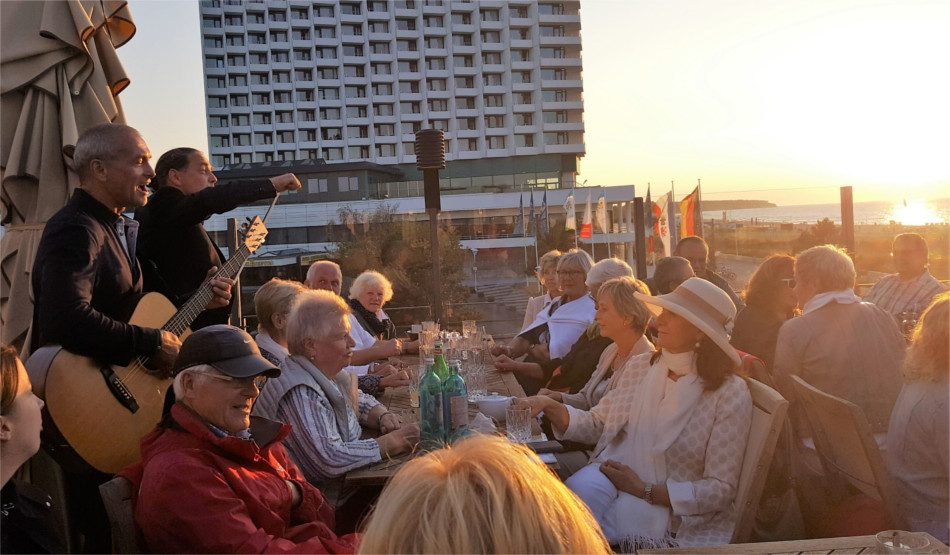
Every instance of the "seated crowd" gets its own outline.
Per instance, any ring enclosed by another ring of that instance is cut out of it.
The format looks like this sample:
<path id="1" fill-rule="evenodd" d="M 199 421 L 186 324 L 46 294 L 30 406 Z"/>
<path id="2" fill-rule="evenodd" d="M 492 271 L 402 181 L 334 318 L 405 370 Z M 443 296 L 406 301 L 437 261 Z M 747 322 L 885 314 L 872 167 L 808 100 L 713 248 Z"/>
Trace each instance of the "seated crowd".
<path id="1" fill-rule="evenodd" d="M 766 258 L 753 274 L 740 300 L 706 262 L 709 247 L 697 236 L 683 239 L 674 256 L 660 261 L 649 284 L 639 281 L 628 264 L 612 257 L 595 263 L 583 250 L 545 253 L 536 272 L 545 294 L 529 300 L 522 329 L 510 342 L 492 347 L 495 370 L 514 374 L 528 396 L 515 402 L 543 415 L 542 428 L 565 445 L 557 477 L 526 448 L 480 434 L 407 462 L 384 488 L 366 491 L 343 486 L 348 471 L 417 449 L 420 428 L 391 412 L 375 397 L 386 388 L 408 385 L 408 373 L 394 357 L 419 346 L 399 339 L 383 307 L 393 296 L 392 282 L 372 269 L 358 275 L 344 300 L 340 267 L 326 260 L 311 264 L 304 284 L 274 278 L 260 288 L 253 299 L 260 326 L 254 338 L 236 327 L 214 324 L 192 333 L 182 344 L 174 364 L 173 401 L 157 428 L 142 440 L 142 460 L 120 473 L 134 484 L 134 515 L 145 547 L 154 552 L 591 553 L 658 547 L 728 544 L 739 516 L 734 505 L 754 408 L 745 378 L 754 377 L 776 388 L 791 404 L 790 449 L 775 458 L 794 458 L 795 502 L 802 524 L 762 533 L 761 539 L 788 539 L 835 532 L 831 502 L 821 499 L 825 476 L 808 439 L 812 435 L 791 382 L 791 375 L 860 407 L 877 437 L 899 498 L 898 512 L 911 530 L 925 531 L 946 542 L 950 533 L 949 293 L 926 270 L 926 244 L 905 233 L 893 242 L 899 273 L 883 279 L 863 301 L 854 293 L 856 272 L 846 252 L 828 245 Z M 63 549 L 53 530 L 42 495 L 11 476 L 38 449 L 40 401 L 30 393 L 30 381 L 12 350 L 4 348 L 2 370 L 3 503 L 23 509 L 3 512 L 3 552 Z M 908 345 L 895 318 L 906 318 L 907 310 L 921 313 Z M 763 371 L 748 377 L 740 357 L 746 353 L 763 361 Z"/>

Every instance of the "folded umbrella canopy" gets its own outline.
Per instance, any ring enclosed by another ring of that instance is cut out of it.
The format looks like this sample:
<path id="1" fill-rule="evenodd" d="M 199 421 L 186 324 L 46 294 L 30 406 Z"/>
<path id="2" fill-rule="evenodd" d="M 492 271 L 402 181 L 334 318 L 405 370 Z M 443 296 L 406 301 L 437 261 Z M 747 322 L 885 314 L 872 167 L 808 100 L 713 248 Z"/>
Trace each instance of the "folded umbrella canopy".
<path id="1" fill-rule="evenodd" d="M 80 134 L 87 128 L 104 123 L 124 123 L 124 115 L 117 96 L 129 83 L 115 50 L 134 36 L 135 29 L 125 0 L 4 0 L 0 5 L 0 177 L 2 184 L 0 205 L 4 233 L 0 245 L 0 337 L 5 344 L 28 345 L 27 335 L 32 319 L 33 303 L 30 286 L 30 275 L 37 247 L 46 221 L 65 205 L 79 180 L 70 167 L 72 150 Z"/>

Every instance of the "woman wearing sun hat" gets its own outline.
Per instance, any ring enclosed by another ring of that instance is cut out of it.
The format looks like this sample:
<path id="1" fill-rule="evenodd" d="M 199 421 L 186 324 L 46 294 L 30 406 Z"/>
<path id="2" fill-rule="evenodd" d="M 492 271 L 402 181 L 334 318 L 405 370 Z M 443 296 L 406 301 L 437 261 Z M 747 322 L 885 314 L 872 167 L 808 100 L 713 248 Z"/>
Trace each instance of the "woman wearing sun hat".
<path id="1" fill-rule="evenodd" d="M 588 412 L 557 403 L 547 398 L 535 397 L 522 401 L 551 420 L 556 438 L 576 441 L 599 437 L 589 464 L 565 482 L 589 506 L 611 544 L 627 548 L 653 546 L 696 546 L 728 544 L 736 519 L 731 507 L 735 496 L 752 414 L 751 396 L 743 380 L 735 373 L 741 361 L 729 342 L 729 331 L 736 313 L 735 305 L 721 289 L 701 278 L 690 278 L 669 294 L 653 297 L 636 293 L 636 297 L 658 315 L 658 350 L 631 358 L 614 389 Z"/>

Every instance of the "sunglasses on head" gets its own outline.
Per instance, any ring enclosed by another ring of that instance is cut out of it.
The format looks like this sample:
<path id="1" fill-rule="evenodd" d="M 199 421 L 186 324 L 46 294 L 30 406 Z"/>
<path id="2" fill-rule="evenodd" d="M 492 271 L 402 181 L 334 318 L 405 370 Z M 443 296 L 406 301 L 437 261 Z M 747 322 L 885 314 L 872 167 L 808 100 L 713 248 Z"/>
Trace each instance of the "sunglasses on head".
<path id="1" fill-rule="evenodd" d="M 780 280 L 780 281 L 785 283 L 786 287 L 790 289 L 792 289 L 796 287 L 797 283 L 795 279 L 793 278 L 784 278 Z"/>

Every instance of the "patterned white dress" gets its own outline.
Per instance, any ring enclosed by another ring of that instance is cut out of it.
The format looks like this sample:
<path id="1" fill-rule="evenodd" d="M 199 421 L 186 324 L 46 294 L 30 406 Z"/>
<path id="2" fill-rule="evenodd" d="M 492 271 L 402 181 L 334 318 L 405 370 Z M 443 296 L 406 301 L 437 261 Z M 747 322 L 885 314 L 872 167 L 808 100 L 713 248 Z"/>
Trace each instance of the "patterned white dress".
<path id="1" fill-rule="evenodd" d="M 732 507 L 736 492 L 751 422 L 752 410 L 751 396 L 745 382 L 739 376 L 730 376 L 718 390 L 703 392 L 683 431 L 666 451 L 667 485 L 672 506 L 670 530 L 675 533 L 675 542 L 681 546 L 706 546 L 728 544 L 737 518 Z M 615 387 L 589 412 L 567 406 L 570 416 L 569 427 L 557 438 L 578 441 L 599 437 L 590 462 L 602 462 L 598 457 L 616 439 L 624 437 L 634 392 L 649 370 L 651 352 L 630 359 Z"/>

